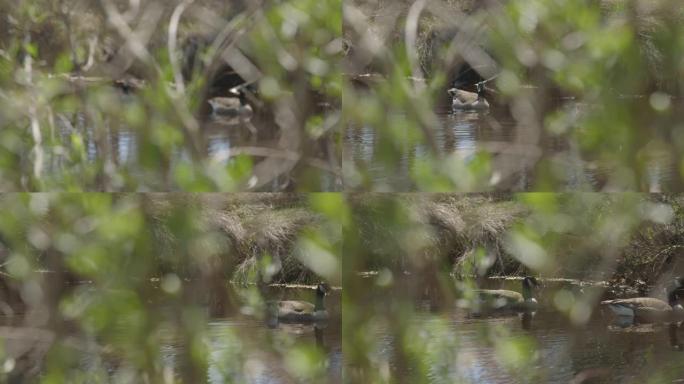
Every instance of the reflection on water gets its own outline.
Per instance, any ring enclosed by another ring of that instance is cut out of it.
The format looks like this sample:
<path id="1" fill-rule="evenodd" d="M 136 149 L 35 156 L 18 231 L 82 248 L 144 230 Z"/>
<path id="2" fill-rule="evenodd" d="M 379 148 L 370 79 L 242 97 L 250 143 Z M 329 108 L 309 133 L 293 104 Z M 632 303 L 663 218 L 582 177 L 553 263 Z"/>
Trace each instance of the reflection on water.
<path id="1" fill-rule="evenodd" d="M 538 311 L 523 313 L 491 313 L 484 317 L 476 316 L 454 304 L 449 305 L 439 298 L 413 300 L 415 312 L 403 314 L 407 330 L 414 336 L 402 340 L 413 340 L 403 348 L 420 345 L 422 364 L 426 364 L 430 383 L 456 382 L 469 383 L 625 383 L 645 383 L 657 376 L 664 383 L 677 379 L 684 379 L 684 354 L 682 348 L 684 337 L 684 324 L 676 323 L 635 324 L 630 321 L 619 322 L 608 310 L 596 308 L 586 322 L 572 322 L 567 314 L 554 310 L 554 294 L 547 292 L 539 297 L 541 305 Z M 414 374 L 412 366 L 397 362 L 397 350 L 399 343 L 395 336 L 397 329 L 391 318 L 384 321 L 373 321 L 375 347 L 370 358 L 378 364 L 386 364 L 394 377 L 405 377 Z M 521 283 L 516 282 L 500 288 L 514 288 Z"/>
<path id="2" fill-rule="evenodd" d="M 341 383 L 342 365 L 341 333 L 339 326 L 339 320 L 317 325 L 311 324 L 279 324 L 274 328 L 270 328 L 264 323 L 245 316 L 239 316 L 234 318 L 222 319 L 216 319 L 209 323 L 209 337 L 211 345 L 211 355 L 208 375 L 210 383 L 228 383 L 233 382 L 222 373 L 226 358 L 235 352 L 235 345 L 231 344 L 229 334 L 250 335 L 243 340 L 239 353 L 246 353 L 240 358 L 247 360 L 243 368 L 246 381 L 250 383 L 277 384 L 294 383 L 298 381 L 292 378 L 286 367 L 287 362 L 283 361 L 283 356 L 276 352 L 299 347 L 315 347 L 322 351 L 327 357 L 328 365 L 327 374 L 329 383 Z M 263 346 L 269 340 L 273 341 L 273 345 Z M 171 355 L 177 356 L 177 351 Z"/>
<path id="3" fill-rule="evenodd" d="M 556 312 L 537 312 L 533 315 L 523 315 L 477 319 L 470 317 L 463 311 L 455 311 L 440 313 L 416 313 L 411 320 L 414 326 L 429 328 L 438 324 L 446 324 L 448 335 L 453 337 L 457 344 L 456 359 L 448 366 L 448 379 L 454 382 L 481 383 L 516 383 L 525 382 L 568 383 L 580 377 L 593 376 L 593 383 L 607 383 L 642 382 L 662 370 L 684 379 L 684 359 L 679 342 L 684 331 L 675 325 L 662 324 L 623 328 L 607 324 L 605 320 L 598 318 L 579 328 L 572 327 L 564 316 Z M 520 352 L 529 354 L 533 361 L 529 377 L 525 374 L 516 373 L 507 367 L 501 349 L 495 343 L 504 341 L 482 337 L 485 327 L 504 330 L 498 332 L 504 339 L 529 338 L 531 348 Z M 388 354 L 382 357 L 388 360 L 393 370 L 400 374 L 402 367 L 393 366 L 391 354 L 393 340 L 387 329 L 379 329 L 376 337 L 388 347 L 380 349 Z M 445 334 L 440 332 L 427 332 L 432 336 L 423 342 L 439 344 L 444 342 Z"/>
<path id="4" fill-rule="evenodd" d="M 596 190 L 611 189 L 607 179 L 613 169 L 610 165 L 583 158 L 576 143 L 569 139 L 547 135 L 530 143 L 529 130 L 516 125 L 516 121 L 506 112 L 494 108 L 486 112 L 462 112 L 440 111 L 436 113 L 439 124 L 433 132 L 438 149 L 443 156 L 456 155 L 468 164 L 480 150 L 492 155 L 492 172 L 486 185 L 476 188 L 480 190 L 489 189 L 511 191 L 526 191 L 535 189 L 539 162 L 544 162 L 558 183 L 557 190 Z M 391 164 L 385 163 L 383 146 L 389 145 L 372 126 L 358 126 L 345 129 L 344 147 L 345 161 L 352 162 L 367 172 L 372 190 L 415 191 L 411 176 L 415 160 L 425 156 L 431 150 L 424 144 L 404 148 L 398 163 L 393 159 Z M 647 161 L 644 182 L 639 188 L 653 192 L 666 190 L 676 166 L 668 154 L 652 154 Z"/>
<path id="5" fill-rule="evenodd" d="M 206 329 L 205 343 L 208 347 L 207 370 L 206 375 L 208 383 L 227 383 L 240 382 L 266 384 L 293 384 L 302 381 L 297 375 L 299 370 L 323 369 L 326 383 L 341 383 L 343 362 L 341 328 L 340 293 L 333 291 L 326 300 L 326 308 L 330 315 L 330 319 L 314 324 L 270 324 L 260 316 L 240 312 L 251 312 L 248 306 L 240 308 L 224 308 L 217 302 L 212 304 L 212 293 L 204 293 L 204 298 L 209 302 L 202 305 L 207 314 L 223 312 L 228 314 L 221 317 L 210 317 L 205 325 Z M 29 315 L 0 318 L 0 359 L 11 382 L 23 382 L 39 376 L 54 362 L 50 351 L 59 348 L 68 350 L 72 359 L 78 362 L 78 369 L 96 376 L 104 368 L 111 380 L 122 377 L 121 368 L 136 363 L 125 359 L 135 355 L 136 350 L 123 354 L 104 340 L 88 332 L 79 332 L 76 327 L 70 327 L 70 331 L 54 330 L 44 326 L 30 326 Z M 169 382 L 166 374 L 182 381 L 182 372 L 195 347 L 188 344 L 186 339 L 165 322 L 189 315 L 177 307 L 155 307 L 156 297 L 147 302 L 152 306 L 148 311 L 165 313 L 172 318 L 158 318 L 160 323 L 151 325 L 161 336 L 161 345 L 157 345 L 164 368 L 165 382 Z M 269 290 L 268 296 L 300 300 L 311 300 L 312 289 L 282 289 L 274 288 Z M 121 340 L 121 345 L 129 345 L 134 340 L 126 340 L 133 336 L 122 329 L 106 337 Z"/>
<path id="6" fill-rule="evenodd" d="M 117 164 L 135 164 L 138 160 L 138 133 L 124 126 L 114 127 L 108 125 L 104 132 L 96 132 L 91 129 L 78 130 L 86 133 L 84 137 L 89 161 L 104 160 Z M 206 154 L 210 157 L 238 145 L 254 144 L 249 137 L 249 131 L 240 125 L 232 124 L 226 124 L 216 120 L 207 120 L 202 128 Z M 75 129 L 71 123 L 62 118 L 58 120 L 59 133 L 66 142 Z M 188 154 L 183 151 L 176 153 L 177 160 L 187 158 Z M 262 130 L 261 134 L 262 141 L 259 145 L 263 145 L 268 135 Z M 82 117 L 78 117 L 76 121 L 83 123 Z"/>
<path id="7" fill-rule="evenodd" d="M 109 173 L 120 168 L 125 169 L 131 174 L 143 177 L 144 170 L 140 169 L 141 163 L 145 163 L 156 150 L 155 148 L 140 148 L 140 143 L 168 143 L 168 138 L 163 137 L 157 132 L 140 132 L 123 125 L 109 121 L 99 125 L 101 129 L 96 130 L 87 124 L 83 114 L 78 113 L 72 116 L 58 115 L 55 120 L 56 134 L 60 136 L 59 142 L 71 143 L 74 134 L 79 134 L 83 139 L 87 160 L 92 163 L 102 162 Z M 283 150 L 280 138 L 281 129 L 267 116 L 255 115 L 249 123 L 256 133 L 251 133 L 247 125 L 233 122 L 228 122 L 220 117 L 210 116 L 201 121 L 199 151 L 201 156 L 206 157 L 210 164 L 228 164 L 239 152 L 251 156 L 254 168 L 270 156 L 281 154 Z M 314 177 L 314 173 L 310 172 L 302 183 L 314 183 L 312 189 L 319 191 L 335 191 L 341 189 L 341 180 L 335 173 L 324 171 Z M 288 171 L 277 175 L 270 183 L 264 185 L 261 189 L 279 191 L 289 186 L 296 189 L 298 174 L 293 180 Z M 62 170 L 70 164 L 60 149 L 46 154 L 45 162 L 47 170 Z M 191 154 L 187 146 L 179 146 L 171 155 L 169 167 L 191 161 Z M 269 172 L 261 172 L 267 176 Z"/>

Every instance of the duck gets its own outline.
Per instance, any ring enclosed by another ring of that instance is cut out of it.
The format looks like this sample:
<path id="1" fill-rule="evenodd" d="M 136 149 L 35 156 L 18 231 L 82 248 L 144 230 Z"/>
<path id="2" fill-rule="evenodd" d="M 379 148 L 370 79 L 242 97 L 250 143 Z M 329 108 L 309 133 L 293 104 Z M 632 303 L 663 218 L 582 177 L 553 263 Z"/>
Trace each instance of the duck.
<path id="1" fill-rule="evenodd" d="M 637 297 L 622 299 L 604 300 L 600 304 L 609 308 L 617 317 L 632 319 L 637 322 L 650 322 L 684 317 L 684 308 L 679 302 L 679 298 L 682 293 L 682 278 L 675 278 L 673 284 L 665 288 L 667 295 L 667 303 L 663 300 L 651 297 Z"/>
<path id="2" fill-rule="evenodd" d="M 330 286 L 324 282 L 320 282 L 316 288 L 316 295 L 315 304 L 306 301 L 292 300 L 288 300 L 271 303 L 269 310 L 271 316 L 281 322 L 288 323 L 309 323 L 327 320 L 329 316 L 328 312 L 325 308 L 324 301 L 325 296 L 330 292 Z"/>
<path id="3" fill-rule="evenodd" d="M 455 87 L 450 89 L 447 91 L 452 98 L 452 109 L 457 110 L 476 110 L 483 111 L 489 109 L 489 104 L 484 97 L 485 93 L 485 87 L 483 82 L 476 83 L 477 92 L 471 92 L 462 90 Z"/>
<path id="4" fill-rule="evenodd" d="M 501 289 L 497 290 L 476 290 L 480 302 L 490 310 L 531 311 L 537 309 L 538 303 L 533 293 L 533 289 L 537 288 L 539 284 L 535 277 L 527 276 L 522 279 L 522 292 Z"/>

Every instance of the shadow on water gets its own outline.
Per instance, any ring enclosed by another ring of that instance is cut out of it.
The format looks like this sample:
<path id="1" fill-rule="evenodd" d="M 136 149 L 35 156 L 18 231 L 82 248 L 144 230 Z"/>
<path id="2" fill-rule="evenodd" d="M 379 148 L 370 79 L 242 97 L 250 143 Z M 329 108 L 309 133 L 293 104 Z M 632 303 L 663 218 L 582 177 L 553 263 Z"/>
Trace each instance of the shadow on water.
<path id="1" fill-rule="evenodd" d="M 324 360 L 325 382 L 342 383 L 342 363 L 340 291 L 333 291 L 326 299 L 326 308 L 331 316 L 327 321 L 305 324 L 271 324 L 260 314 L 247 304 L 235 303 L 226 308 L 226 302 L 205 290 L 196 306 L 206 315 L 204 324 L 194 324 L 204 328 L 204 339 L 208 349 L 206 378 L 208 383 L 223 383 L 242 382 L 272 384 L 287 384 L 299 382 L 297 363 L 292 357 L 315 353 Z M 67 323 L 66 327 L 53 328 L 50 324 L 37 325 L 34 315 L 28 313 L 0 318 L 0 341 L 5 362 L 4 368 L 10 382 L 23 382 L 42 376 L 51 364 L 58 364 L 52 351 L 58 350 L 69 351 L 70 358 L 78 363 L 76 369 L 95 375 L 104 368 L 111 380 L 121 376 L 121 368 L 137 363 L 126 359 L 136 355 L 133 350 L 123 354 L 113 345 L 129 345 L 134 342 L 127 329 L 101 330 L 104 338 L 92 329 L 83 329 L 76 323 Z M 161 296 L 147 298 L 148 316 L 159 323 L 151 324 L 161 342 L 156 345 L 165 373 L 182 380 L 187 363 L 196 352 L 181 329 L 174 328 L 174 323 L 191 316 L 186 307 L 170 304 Z M 266 294 L 268 299 L 278 300 L 282 298 L 311 301 L 313 297 L 311 289 L 269 288 Z M 96 290 L 86 284 L 73 287 L 82 290 Z M 157 284 L 153 284 L 152 292 L 158 291 Z M 201 293 L 196 289 L 192 298 Z"/>
<path id="2" fill-rule="evenodd" d="M 424 382 L 434 383 L 451 382 L 474 383 L 524 383 L 533 382 L 556 383 L 623 383 L 670 382 L 684 378 L 684 355 L 682 351 L 683 323 L 638 324 L 619 322 L 609 311 L 596 307 L 588 318 L 580 323 L 571 320 L 572 316 L 556 309 L 554 303 L 558 290 L 545 288 L 539 295 L 541 306 L 535 311 L 502 314 L 494 312 L 484 316 L 474 316 L 465 309 L 457 307 L 455 300 L 450 306 L 441 296 L 430 299 L 414 294 L 402 298 L 401 288 L 391 300 L 387 291 L 382 296 L 359 298 L 366 308 L 379 308 L 366 318 L 374 330 L 373 338 L 375 345 L 369 358 L 377 364 L 388 366 L 389 374 L 395 378 L 408 377 L 425 371 L 429 377 Z M 487 283 L 484 287 L 513 289 L 521 283 L 517 281 L 513 283 Z M 410 350 L 416 346 L 421 352 L 418 356 L 397 352 L 401 344 L 403 339 L 403 348 Z M 384 319 L 389 301 L 394 308 L 402 308 Z M 403 326 L 397 326 L 395 319 L 399 315 L 403 320 Z M 411 334 L 399 336 L 398 329 Z"/>
<path id="3" fill-rule="evenodd" d="M 494 106 L 487 112 L 467 111 L 452 112 L 448 109 L 436 110 L 436 116 L 439 124 L 433 131 L 434 139 L 442 156 L 455 155 L 467 164 L 480 152 L 488 153 L 491 157 L 492 171 L 485 185 L 480 188 L 504 191 L 529 191 L 536 189 L 539 167 L 542 162 L 551 169 L 558 180 L 560 190 L 581 191 L 601 190 L 605 188 L 609 174 L 614 171 L 610 164 L 603 164 L 580 153 L 577 141 L 569 137 L 545 135 L 536 142 L 530 142 L 528 129 L 519 125 L 506 109 Z M 412 173 L 415 162 L 430 153 L 430 148 L 424 144 L 405 147 L 399 161 L 390 165 L 383 162 L 383 147 L 389 145 L 372 126 L 353 126 L 345 129 L 344 144 L 345 161 L 352 162 L 367 172 L 372 190 L 412 191 L 416 188 L 412 180 Z M 646 167 L 646 189 L 652 192 L 667 191 L 677 167 L 667 156 L 651 158 Z M 574 105 L 570 107 L 582 111 L 583 105 Z"/>

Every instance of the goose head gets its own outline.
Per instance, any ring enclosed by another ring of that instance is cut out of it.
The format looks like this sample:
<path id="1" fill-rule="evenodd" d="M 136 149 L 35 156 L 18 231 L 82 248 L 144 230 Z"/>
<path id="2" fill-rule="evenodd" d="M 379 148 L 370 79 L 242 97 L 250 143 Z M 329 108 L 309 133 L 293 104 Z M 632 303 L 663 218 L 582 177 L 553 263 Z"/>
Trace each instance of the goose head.
<path id="1" fill-rule="evenodd" d="M 675 312 L 684 313 L 684 307 L 678 302 L 684 295 L 684 278 L 680 277 L 674 277 L 671 282 L 668 286 L 664 287 L 664 290 L 668 300 L 668 304 L 672 307 Z"/>
<path id="2" fill-rule="evenodd" d="M 320 282 L 317 286 L 316 289 L 316 293 L 315 310 L 318 311 L 325 311 L 324 301 L 324 297 L 329 293 L 331 289 L 328 284 L 324 282 Z"/>
<path id="3" fill-rule="evenodd" d="M 684 307 L 679 303 L 680 295 L 677 291 L 673 291 L 668 294 L 668 303 L 672 308 L 673 311 L 678 314 L 684 314 Z"/>
<path id="4" fill-rule="evenodd" d="M 476 85 L 478 97 L 482 99 L 485 95 L 485 87 L 484 82 L 478 82 Z"/>
<path id="5" fill-rule="evenodd" d="M 236 97 L 240 99 L 241 102 L 245 103 L 246 101 L 246 97 L 243 91 L 238 87 L 233 87 L 228 90 L 228 94 L 232 97 Z"/>
<path id="6" fill-rule="evenodd" d="M 317 285 L 316 290 L 317 296 L 324 296 L 328 294 L 331 290 L 331 289 L 330 285 L 324 282 L 321 282 Z"/>
<path id="7" fill-rule="evenodd" d="M 535 277 L 527 276 L 522 280 L 522 294 L 525 301 L 531 301 L 536 302 L 536 299 L 534 297 L 533 290 L 536 290 L 539 286 L 539 284 Z"/>
<path id="8" fill-rule="evenodd" d="M 672 279 L 672 284 L 671 288 L 672 290 L 677 292 L 681 295 L 684 291 L 684 277 L 678 276 L 677 276 Z"/>

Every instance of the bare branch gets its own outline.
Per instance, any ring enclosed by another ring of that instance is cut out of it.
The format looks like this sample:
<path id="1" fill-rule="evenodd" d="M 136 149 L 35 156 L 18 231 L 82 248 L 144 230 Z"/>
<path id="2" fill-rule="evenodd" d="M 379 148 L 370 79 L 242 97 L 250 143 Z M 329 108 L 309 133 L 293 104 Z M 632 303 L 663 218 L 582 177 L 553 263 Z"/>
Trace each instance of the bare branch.
<path id="1" fill-rule="evenodd" d="M 182 14 L 185 10 L 194 0 L 185 0 L 175 8 L 170 20 L 168 32 L 168 52 L 171 65 L 173 71 L 176 88 L 176 91 L 181 95 L 185 93 L 185 86 L 179 63 L 177 52 L 177 41 L 178 25 Z"/>

